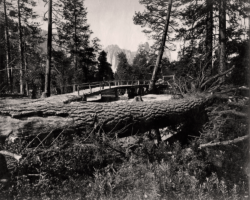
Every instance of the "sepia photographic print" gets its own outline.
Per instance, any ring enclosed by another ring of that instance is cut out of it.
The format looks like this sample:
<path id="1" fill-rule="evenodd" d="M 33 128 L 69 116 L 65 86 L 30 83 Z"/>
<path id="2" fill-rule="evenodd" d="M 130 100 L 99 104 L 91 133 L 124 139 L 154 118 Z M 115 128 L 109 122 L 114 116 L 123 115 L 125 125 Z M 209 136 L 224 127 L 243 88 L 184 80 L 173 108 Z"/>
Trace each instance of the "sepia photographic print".
<path id="1" fill-rule="evenodd" d="M 144 199 L 155 200 L 239 200 L 250 199 L 249 99 L 250 31 L 250 0 L 0 0 L 0 200 L 97 200 L 140 200 Z"/>

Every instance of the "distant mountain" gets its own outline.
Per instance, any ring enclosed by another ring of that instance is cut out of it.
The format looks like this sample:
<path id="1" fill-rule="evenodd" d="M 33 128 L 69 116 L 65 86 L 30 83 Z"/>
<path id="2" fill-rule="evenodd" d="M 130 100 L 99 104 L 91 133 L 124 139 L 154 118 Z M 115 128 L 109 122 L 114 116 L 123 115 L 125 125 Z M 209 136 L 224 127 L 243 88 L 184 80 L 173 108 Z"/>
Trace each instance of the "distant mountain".
<path id="1" fill-rule="evenodd" d="M 111 45 L 107 46 L 104 50 L 106 53 L 107 51 L 107 60 L 112 66 L 113 73 L 114 72 L 116 72 L 118 64 L 118 54 L 122 52 L 124 52 L 125 53 L 128 60 L 128 63 L 131 64 L 133 63 L 133 60 L 136 54 L 136 52 L 131 52 L 130 50 L 122 49 L 117 45 Z"/>
<path id="2" fill-rule="evenodd" d="M 128 60 L 128 63 L 131 64 L 133 63 L 133 60 L 137 53 L 138 53 L 139 49 L 143 49 L 142 48 L 147 51 L 150 51 L 150 47 L 148 42 L 147 42 L 143 44 L 140 44 L 138 50 L 135 52 L 129 51 L 131 50 L 122 49 L 117 45 L 110 45 L 105 48 L 104 51 L 107 52 L 107 60 L 112 66 L 113 73 L 114 72 L 116 72 L 118 64 L 118 54 L 122 52 L 124 52 L 125 53 Z M 168 61 L 172 61 L 171 58 L 171 51 L 166 49 L 165 49 L 163 57 L 166 57 L 170 60 Z"/>

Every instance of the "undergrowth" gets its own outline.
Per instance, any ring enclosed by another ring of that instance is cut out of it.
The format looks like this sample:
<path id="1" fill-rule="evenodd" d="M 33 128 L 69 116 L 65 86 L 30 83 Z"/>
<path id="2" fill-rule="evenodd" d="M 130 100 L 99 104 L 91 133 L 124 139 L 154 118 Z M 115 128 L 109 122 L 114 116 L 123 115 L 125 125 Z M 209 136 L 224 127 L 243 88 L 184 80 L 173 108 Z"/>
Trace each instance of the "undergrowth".
<path id="1" fill-rule="evenodd" d="M 209 108 L 209 122 L 203 126 L 203 130 L 199 138 L 190 138 L 189 145 L 181 145 L 178 141 L 172 144 L 164 142 L 157 146 L 153 141 L 140 136 L 136 148 L 124 147 L 117 142 L 104 140 L 97 138 L 91 143 L 86 144 L 82 135 L 62 135 L 51 147 L 25 148 L 28 142 L 18 140 L 14 143 L 6 144 L 5 149 L 26 155 L 19 165 L 8 158 L 8 166 L 11 171 L 11 181 L 9 187 L 0 188 L 0 199 L 65 199 L 69 200 L 84 199 L 151 199 L 225 199 L 229 200 L 248 199 L 248 177 L 249 171 L 248 164 L 249 150 L 248 141 L 244 141 L 230 145 L 205 148 L 199 148 L 200 144 L 229 140 L 245 135 L 248 127 L 245 120 L 232 116 L 221 116 L 219 112 L 228 109 L 227 104 L 219 104 Z"/>

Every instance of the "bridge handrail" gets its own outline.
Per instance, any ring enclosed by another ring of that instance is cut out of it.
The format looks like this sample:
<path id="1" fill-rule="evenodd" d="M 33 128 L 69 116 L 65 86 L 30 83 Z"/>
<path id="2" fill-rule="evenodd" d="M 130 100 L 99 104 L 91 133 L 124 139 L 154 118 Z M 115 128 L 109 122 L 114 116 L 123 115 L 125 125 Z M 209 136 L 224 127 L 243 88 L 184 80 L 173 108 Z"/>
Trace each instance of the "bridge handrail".
<path id="1" fill-rule="evenodd" d="M 88 87 L 90 91 L 90 93 L 92 93 L 92 89 L 95 88 L 100 87 L 100 90 L 104 89 L 104 86 L 109 86 L 110 90 L 112 85 L 112 87 L 113 87 L 129 85 L 133 86 L 140 85 L 147 85 L 149 84 L 151 80 L 141 79 L 137 80 L 109 80 L 105 81 L 89 82 L 77 84 L 68 85 L 64 86 L 62 86 L 62 88 L 73 87 L 73 92 L 78 92 L 78 96 L 80 92 L 80 88 L 86 88 Z"/>
<path id="2" fill-rule="evenodd" d="M 78 91 L 78 96 L 80 92 L 80 88 L 85 87 L 89 87 L 90 93 L 92 93 L 92 89 L 98 87 L 100 87 L 100 90 L 104 89 L 104 86 L 108 85 L 110 89 L 112 82 L 114 85 L 112 86 L 129 85 L 144 85 L 151 81 L 149 80 L 142 79 L 140 80 L 111 80 L 105 81 L 91 82 L 79 84 L 74 84 L 73 87 L 73 92 Z M 140 83 L 143 82 L 142 84 Z M 125 81 L 125 85 L 124 83 Z"/>
<path id="3" fill-rule="evenodd" d="M 130 81 L 135 82 L 141 81 L 139 82 L 144 81 L 151 81 L 149 80 L 141 79 L 139 80 L 111 80 L 105 81 L 91 82 L 84 83 L 78 84 L 72 84 L 75 85 L 86 85 L 93 84 L 98 83 L 96 84 L 106 82 L 108 83 L 109 82 L 132 82 Z"/>

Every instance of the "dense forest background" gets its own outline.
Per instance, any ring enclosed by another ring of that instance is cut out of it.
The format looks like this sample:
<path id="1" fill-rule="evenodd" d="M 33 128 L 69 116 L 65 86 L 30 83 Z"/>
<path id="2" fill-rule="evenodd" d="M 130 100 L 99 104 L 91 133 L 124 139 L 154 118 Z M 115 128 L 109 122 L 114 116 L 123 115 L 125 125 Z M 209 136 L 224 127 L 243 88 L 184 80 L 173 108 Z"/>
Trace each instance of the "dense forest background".
<path id="1" fill-rule="evenodd" d="M 174 73 L 183 80 L 192 77 L 190 81 L 197 79 L 201 65 L 208 75 L 214 75 L 221 71 L 225 71 L 235 65 L 235 68 L 230 75 L 232 84 L 247 85 L 247 65 L 248 61 L 247 50 L 249 38 L 248 29 L 248 1 L 231 1 L 225 4 L 220 13 L 220 1 L 174 1 L 172 8 L 169 29 L 165 48 L 175 50 L 174 41 L 183 42 L 177 61 L 169 62 L 168 58 L 163 58 L 158 78 L 170 73 Z M 98 38 L 90 39 L 92 33 L 87 20 L 87 12 L 82 1 L 73 1 L 53 1 L 52 25 L 53 24 L 51 63 L 51 87 L 64 89 L 64 86 L 91 81 L 107 80 L 118 79 L 150 79 L 157 57 L 157 50 L 160 44 L 164 26 L 164 19 L 167 9 L 167 3 L 163 1 L 150 2 L 143 1 L 139 2 L 145 6 L 146 11 L 135 13 L 134 23 L 146 28 L 144 32 L 156 43 L 147 51 L 140 45 L 132 65 L 129 65 L 125 54 L 119 55 L 119 66 L 114 75 L 111 70 Z M 1 58 L 0 62 L 1 90 L 10 92 L 25 93 L 34 87 L 44 91 L 45 75 L 47 50 L 48 30 L 42 30 L 39 23 L 33 21 L 38 17 L 32 8 L 37 4 L 32 1 L 21 1 L 14 2 L 1 0 L 1 27 Z M 224 45 L 223 62 L 220 51 L 220 45 Z M 223 23 L 219 23 L 220 15 L 225 15 Z M 220 37 L 223 30 L 224 40 Z M 44 20 L 49 20 L 46 14 Z"/>

